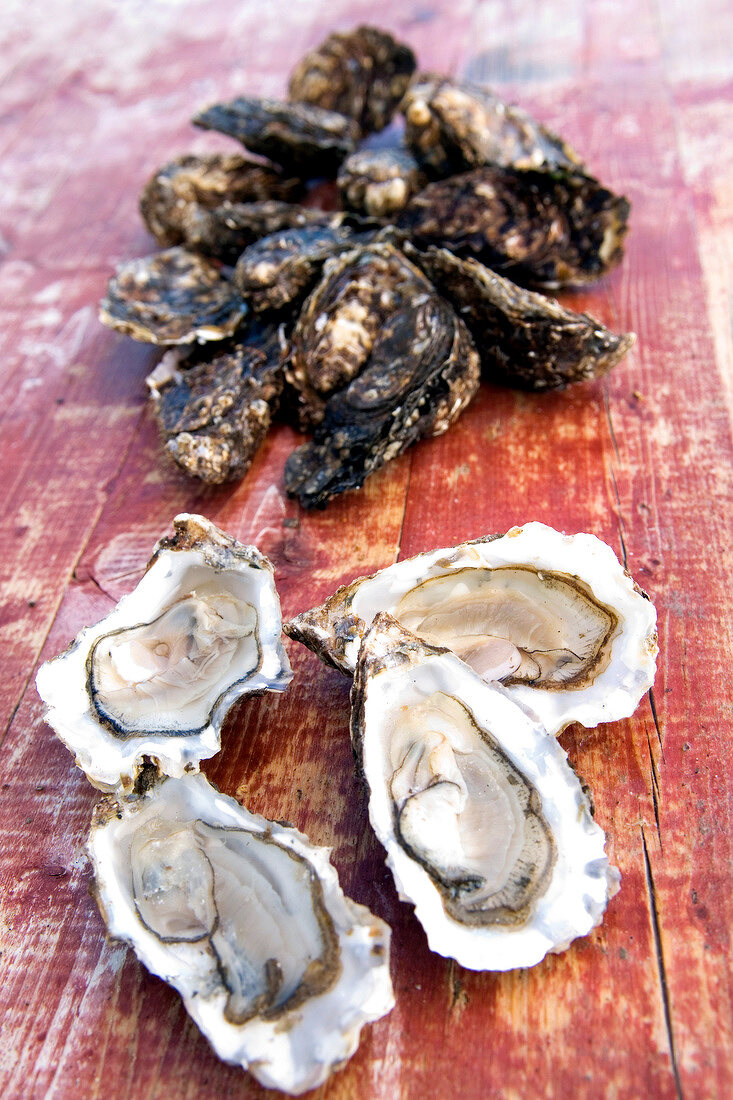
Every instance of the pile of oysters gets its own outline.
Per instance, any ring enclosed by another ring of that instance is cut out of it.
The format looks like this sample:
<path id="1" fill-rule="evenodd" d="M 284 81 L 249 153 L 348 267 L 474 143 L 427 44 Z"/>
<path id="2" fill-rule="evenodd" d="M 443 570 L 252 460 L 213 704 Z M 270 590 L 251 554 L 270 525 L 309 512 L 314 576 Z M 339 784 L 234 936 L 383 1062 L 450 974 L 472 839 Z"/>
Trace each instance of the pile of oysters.
<path id="1" fill-rule="evenodd" d="M 145 224 L 164 250 L 120 266 L 101 305 L 101 320 L 118 331 L 168 349 L 148 380 L 166 451 L 184 471 L 213 484 L 244 476 L 276 413 L 314 437 L 295 451 L 285 466 L 285 488 L 306 507 L 322 507 L 336 494 L 362 486 L 368 475 L 420 438 L 444 432 L 476 395 L 481 375 L 501 384 L 545 391 L 608 372 L 633 345 L 634 334 L 613 334 L 591 316 L 570 311 L 535 289 L 582 285 L 600 277 L 621 259 L 630 205 L 588 174 L 578 153 L 530 116 L 481 87 L 432 74 L 417 74 L 413 51 L 380 29 L 363 27 L 330 36 L 296 65 L 285 101 L 246 96 L 207 107 L 194 117 L 194 125 L 228 135 L 245 146 L 245 153 L 183 155 L 158 169 L 143 190 L 140 207 Z M 337 192 L 340 210 L 318 208 L 332 203 Z"/>
<path id="2" fill-rule="evenodd" d="M 504 535 L 425 553 L 353 582 L 285 624 L 285 631 L 353 678 L 351 732 L 356 764 L 368 790 L 370 822 L 384 847 L 401 898 L 412 903 L 433 950 L 475 971 L 529 967 L 597 927 L 619 882 L 584 789 L 555 737 L 571 721 L 590 727 L 630 715 L 653 680 L 657 652 L 654 608 L 610 550 L 590 534 L 567 536 L 532 522 Z M 255 548 L 243 546 L 201 516 L 179 515 L 173 537 L 159 540 L 141 583 L 102 621 L 83 630 L 65 653 L 42 666 L 36 679 L 48 722 L 104 797 L 94 812 L 88 846 L 98 902 L 111 936 L 129 943 L 146 966 L 178 989 L 190 1014 L 222 1058 L 250 1069 L 261 1083 L 297 1095 L 320 1084 L 355 1052 L 362 1026 L 387 1014 L 394 1004 L 389 968 L 389 927 L 343 894 L 325 849 L 315 847 L 294 828 L 254 815 L 214 788 L 199 772 L 200 762 L 219 752 L 221 725 L 233 702 L 248 694 L 285 690 L 292 676 L 281 638 L 281 614 L 271 563 Z"/>

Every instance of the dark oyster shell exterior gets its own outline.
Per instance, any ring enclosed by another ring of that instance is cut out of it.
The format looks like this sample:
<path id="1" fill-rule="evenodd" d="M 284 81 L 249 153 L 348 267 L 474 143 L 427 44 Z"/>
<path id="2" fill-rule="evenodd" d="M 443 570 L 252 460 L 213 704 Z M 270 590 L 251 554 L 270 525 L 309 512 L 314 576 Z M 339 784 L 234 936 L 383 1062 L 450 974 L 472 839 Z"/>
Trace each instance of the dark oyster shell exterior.
<path id="1" fill-rule="evenodd" d="M 416 65 L 414 54 L 410 48 L 398 42 L 389 34 L 375 27 L 361 26 L 350 32 L 330 34 L 321 45 L 311 51 L 299 62 L 290 79 L 289 96 L 291 100 L 310 104 L 341 113 L 357 121 L 362 132 L 380 131 L 389 123 L 408 86 Z"/>
<path id="2" fill-rule="evenodd" d="M 328 225 L 333 216 L 327 212 L 273 200 L 245 203 L 226 203 L 212 210 L 198 210 L 191 215 L 185 226 L 185 243 L 187 247 L 218 259 L 227 264 L 235 264 L 245 248 L 262 238 L 286 229 L 310 226 Z"/>
<path id="3" fill-rule="evenodd" d="M 594 281 L 622 259 L 630 203 L 582 172 L 559 169 L 545 172 L 488 166 L 430 184 L 410 202 L 398 218 L 398 227 L 420 247 L 442 246 L 460 255 L 476 258 L 487 266 L 522 283 L 543 286 L 578 285 Z"/>
<path id="4" fill-rule="evenodd" d="M 410 198 L 424 187 L 427 181 L 411 152 L 400 148 L 357 150 L 344 161 L 338 173 L 337 182 L 341 194 L 343 206 L 347 209 L 377 217 L 391 216 L 405 207 Z"/>
<path id="5" fill-rule="evenodd" d="M 285 469 L 285 488 L 304 508 L 324 507 L 335 494 L 361 487 L 368 476 L 422 437 L 441 434 L 460 414 L 478 390 L 480 370 L 479 357 L 466 327 L 445 300 L 433 293 L 421 295 L 394 312 L 376 337 L 366 368 L 343 389 L 328 398 L 322 422 L 317 426 L 313 441 L 298 448 L 288 459 Z"/>
<path id="6" fill-rule="evenodd" d="M 304 103 L 290 103 L 244 95 L 227 103 L 215 104 L 193 118 L 194 124 L 204 129 L 216 130 L 239 140 L 251 151 L 265 156 L 305 179 L 334 175 L 341 161 L 354 149 L 359 137 L 359 128 L 355 121 L 341 114 Z"/>
<path id="7" fill-rule="evenodd" d="M 282 309 L 305 293 L 318 276 L 326 259 L 353 246 L 355 239 L 350 226 L 329 224 L 308 226 L 304 228 L 287 230 L 263 238 L 246 249 L 239 258 L 234 273 L 234 282 L 253 310 L 258 311 Z"/>
<path id="8" fill-rule="evenodd" d="M 490 91 L 472 84 L 456 82 L 444 77 L 427 74 L 417 79 L 409 89 L 401 106 L 406 119 L 405 140 L 422 166 L 433 176 L 441 178 L 487 164 L 519 168 L 565 167 L 582 167 L 582 160 L 567 144 L 521 109 L 505 103 Z"/>
<path id="9" fill-rule="evenodd" d="M 283 388 L 280 345 L 276 326 L 262 326 L 255 323 L 235 339 L 218 346 L 195 349 L 168 381 L 158 388 L 151 386 L 155 403 L 155 414 L 169 454 L 186 473 L 209 483 L 216 484 L 244 476 L 269 428 Z"/>
<path id="10" fill-rule="evenodd" d="M 472 259 L 461 259 L 444 249 L 429 248 L 423 255 L 407 245 L 409 254 L 428 276 L 438 290 L 453 306 L 467 325 L 481 354 L 483 376 L 492 382 L 532 390 L 561 389 L 572 383 L 597 378 L 607 373 L 632 347 L 636 338 L 634 333 L 616 335 L 592 317 L 565 309 L 556 300 L 522 288 Z"/>
<path id="11" fill-rule="evenodd" d="M 213 209 L 225 202 L 238 203 L 258 202 L 269 199 L 287 201 L 297 197 L 303 190 L 302 181 L 294 178 L 286 179 L 276 170 L 234 154 L 183 155 L 161 167 L 146 184 L 141 194 L 140 210 L 145 226 L 163 248 L 186 243 L 187 227 L 190 219 L 197 211 Z"/>
<path id="12" fill-rule="evenodd" d="M 174 345 L 223 339 L 233 334 L 247 308 L 236 288 L 222 275 L 219 268 L 208 259 L 179 247 L 175 247 L 150 256 L 130 261 L 122 265 L 109 281 L 107 293 L 100 306 L 100 319 L 105 324 L 140 341 L 162 345 Z"/>

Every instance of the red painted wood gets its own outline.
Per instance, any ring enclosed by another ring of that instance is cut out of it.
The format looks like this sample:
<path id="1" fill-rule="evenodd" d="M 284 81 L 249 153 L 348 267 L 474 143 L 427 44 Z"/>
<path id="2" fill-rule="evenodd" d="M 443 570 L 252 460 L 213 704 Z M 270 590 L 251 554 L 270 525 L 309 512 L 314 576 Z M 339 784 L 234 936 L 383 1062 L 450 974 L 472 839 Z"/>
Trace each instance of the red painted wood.
<path id="1" fill-rule="evenodd" d="M 341 582 L 427 548 L 538 518 L 568 531 L 591 530 L 614 546 L 660 610 L 660 667 L 653 697 L 627 722 L 562 735 L 571 760 L 590 785 L 624 883 L 598 932 L 528 972 L 476 975 L 430 953 L 409 906 L 399 903 L 354 777 L 348 740 L 348 681 L 289 642 L 297 680 L 285 696 L 240 704 L 227 721 L 221 755 L 206 765 L 208 775 L 254 810 L 294 822 L 317 842 L 331 845 L 344 888 L 391 923 L 397 1008 L 365 1032 L 357 1056 L 319 1092 L 328 1098 L 561 1097 L 728 1097 L 733 1091 L 729 954 L 731 651 L 730 553 L 732 353 L 728 314 L 733 207 L 730 119 L 733 73 L 721 4 L 705 0 L 692 12 L 680 2 L 417 3 L 256 4 L 198 0 L 130 6 L 103 0 L 50 0 L 40 21 L 28 5 L 11 0 L 0 11 L 4 71 L 0 75 L 0 349 L 0 484 L 3 635 L 0 918 L 0 1078 L 4 1096 L 265 1096 L 249 1076 L 217 1061 L 166 985 L 146 974 L 128 950 L 105 942 L 83 849 L 95 794 L 45 725 L 30 677 L 39 659 L 51 656 L 134 585 L 156 540 L 177 511 L 198 510 L 272 557 L 286 615 L 319 601 Z M 162 460 L 142 381 L 156 354 L 98 326 L 95 306 L 113 264 L 152 248 L 135 212 L 139 188 L 158 163 L 185 149 L 230 148 L 223 137 L 194 133 L 187 120 L 198 105 L 239 92 L 281 93 L 294 60 L 328 32 L 366 20 L 390 27 L 411 41 L 425 68 L 447 69 L 495 84 L 563 132 L 601 177 L 633 199 L 632 231 L 624 264 L 601 284 L 564 300 L 640 337 L 636 348 L 608 379 L 554 395 L 523 395 L 487 386 L 449 434 L 420 445 L 323 513 L 303 514 L 282 493 L 282 466 L 297 437 L 283 426 L 272 433 L 242 484 L 214 490 L 196 486 Z"/>

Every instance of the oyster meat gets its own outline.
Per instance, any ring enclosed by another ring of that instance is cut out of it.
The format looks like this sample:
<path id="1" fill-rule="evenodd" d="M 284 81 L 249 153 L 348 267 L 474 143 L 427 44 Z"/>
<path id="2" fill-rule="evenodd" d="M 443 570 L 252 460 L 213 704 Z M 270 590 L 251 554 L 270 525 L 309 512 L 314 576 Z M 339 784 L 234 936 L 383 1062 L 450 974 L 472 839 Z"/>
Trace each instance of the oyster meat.
<path id="1" fill-rule="evenodd" d="M 588 314 L 580 314 L 564 308 L 554 299 L 520 287 L 471 258 L 461 259 L 445 249 L 428 248 L 423 254 L 406 243 L 405 251 L 427 275 L 441 294 L 451 303 L 467 326 L 481 354 L 483 376 L 492 382 L 533 390 L 561 389 L 569 384 L 601 377 L 620 361 L 633 345 L 636 338 L 634 333 L 616 335 Z"/>
<path id="2" fill-rule="evenodd" d="M 286 179 L 275 169 L 247 159 L 239 154 L 214 154 L 205 155 L 184 155 L 162 166 L 145 185 L 140 198 L 140 210 L 145 226 L 163 248 L 185 243 L 190 219 L 199 211 L 213 209 L 224 203 L 244 204 L 266 200 L 292 201 L 303 189 L 302 181 L 294 178 Z"/>
<path id="3" fill-rule="evenodd" d="M 146 968 L 168 981 L 181 995 L 188 1011 L 221 1058 L 249 1069 L 261 1084 L 296 1095 L 318 1086 L 356 1051 L 362 1026 L 387 1014 L 395 1004 L 389 974 L 389 928 L 367 910 L 344 896 L 326 849 L 312 846 L 301 833 L 254 815 L 212 787 L 201 774 L 160 781 L 138 799 L 104 800 L 95 812 L 88 848 L 94 871 L 98 904 L 112 936 L 131 945 Z"/>
<path id="4" fill-rule="evenodd" d="M 174 345 L 223 339 L 233 334 L 245 313 L 247 308 L 238 291 L 221 273 L 219 268 L 208 259 L 179 247 L 174 247 L 151 256 L 129 261 L 118 268 L 116 275 L 109 280 L 107 294 L 100 304 L 100 320 L 107 326 L 141 341 L 161 345 Z"/>
<path id="5" fill-rule="evenodd" d="M 401 105 L 406 121 L 405 140 L 422 166 L 434 176 L 445 177 L 487 164 L 518 168 L 582 167 L 581 158 L 564 142 L 520 108 L 507 104 L 487 89 L 468 83 L 457 82 L 442 76 L 426 74 L 417 78 L 409 88 Z"/>
<path id="6" fill-rule="evenodd" d="M 267 157 L 287 170 L 305 179 L 334 175 L 343 158 L 353 151 L 359 138 L 359 128 L 356 122 L 340 113 L 304 103 L 292 103 L 251 96 L 241 96 L 229 102 L 212 105 L 194 117 L 193 123 L 201 128 L 219 131 L 241 141 L 250 151 Z"/>
<path id="7" fill-rule="evenodd" d="M 174 520 L 175 536 L 159 540 L 142 581 L 102 621 L 83 630 L 65 653 L 41 666 L 35 683 L 47 708 L 46 719 L 93 784 L 103 791 L 130 790 L 148 757 L 162 773 L 180 776 L 220 750 L 220 728 L 231 705 L 244 694 L 285 689 L 293 676 L 281 641 L 281 613 L 271 563 L 254 547 L 243 546 L 201 516 L 181 514 Z"/>
<path id="8" fill-rule="evenodd" d="M 493 165 L 432 183 L 415 196 L 399 215 L 397 225 L 420 247 L 435 245 L 475 259 L 521 283 L 550 287 L 585 284 L 599 278 L 622 259 L 630 203 L 578 170 L 556 169 L 551 172 L 512 169 Z"/>
<path id="9" fill-rule="evenodd" d="M 412 902 L 432 949 L 474 970 L 504 970 L 535 965 L 549 952 L 563 951 L 575 937 L 586 935 L 600 923 L 608 900 L 618 889 L 619 875 L 604 856 L 605 835 L 592 819 L 588 801 L 558 742 L 499 688 L 491 686 L 449 651 L 423 643 L 386 614 L 380 613 L 363 639 L 352 689 L 352 734 L 355 752 L 369 790 L 369 817 L 383 846 L 401 898 Z"/>
<path id="10" fill-rule="evenodd" d="M 280 343 L 277 326 L 253 323 L 240 331 L 236 338 L 221 344 L 196 348 L 183 362 L 183 368 L 164 373 L 159 383 L 154 373 L 148 380 L 154 403 L 155 415 L 168 452 L 180 468 L 190 475 L 214 485 L 241 477 L 247 472 L 276 412 L 283 386 Z"/>
<path id="11" fill-rule="evenodd" d="M 384 610 L 428 643 L 449 647 L 488 681 L 503 681 L 508 696 L 535 714 L 550 733 L 557 734 L 574 720 L 588 727 L 630 716 L 654 680 L 657 650 L 656 615 L 653 605 L 605 544 L 590 534 L 567 536 L 539 523 L 528 523 L 505 534 L 419 555 L 341 588 L 324 605 L 305 612 L 285 624 L 285 632 L 313 649 L 321 658 L 350 674 L 354 671 L 362 638 L 377 613 Z"/>
<path id="12" fill-rule="evenodd" d="M 403 209 L 411 197 L 425 186 L 426 181 L 414 157 L 405 149 L 397 148 L 361 149 L 348 156 L 339 169 L 337 180 L 344 208 L 376 217 L 388 217 Z"/>
<path id="13" fill-rule="evenodd" d="M 416 65 L 413 51 L 379 28 L 362 26 L 351 31 L 331 34 L 316 48 L 308 52 L 297 65 L 289 81 L 289 99 L 339 112 L 357 121 L 362 132 L 380 131 L 389 123 L 408 86 Z"/>

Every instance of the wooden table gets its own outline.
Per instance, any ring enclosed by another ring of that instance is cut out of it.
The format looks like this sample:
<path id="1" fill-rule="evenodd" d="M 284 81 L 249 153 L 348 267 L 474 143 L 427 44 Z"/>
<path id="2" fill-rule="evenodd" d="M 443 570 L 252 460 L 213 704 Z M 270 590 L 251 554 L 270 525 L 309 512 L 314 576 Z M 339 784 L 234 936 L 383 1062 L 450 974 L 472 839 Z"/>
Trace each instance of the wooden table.
<path id="1" fill-rule="evenodd" d="M 239 705 L 226 725 L 222 754 L 204 767 L 215 782 L 256 811 L 293 821 L 317 842 L 331 845 L 344 889 L 392 924 L 396 1009 L 365 1032 L 357 1056 L 318 1095 L 340 1098 L 730 1097 L 733 1093 L 728 945 L 731 917 L 728 755 L 731 738 L 731 432 L 730 246 L 733 235 L 731 29 L 722 0 L 550 0 L 540 3 L 423 0 L 300 2 L 49 0 L 41 7 L 8 0 L 0 12 L 3 76 L 0 85 L 0 300 L 3 359 L 0 446 L 3 521 L 2 832 L 0 1080 L 5 1097 L 258 1097 L 264 1093 L 247 1074 L 217 1061 L 169 988 L 145 972 L 127 948 L 106 943 L 83 848 L 96 795 L 42 719 L 33 670 L 134 586 L 154 543 L 179 511 L 199 511 L 273 559 L 285 615 L 312 605 L 345 580 L 415 553 L 537 518 L 567 531 L 590 530 L 611 544 L 659 608 L 660 661 L 656 685 L 632 719 L 588 731 L 572 726 L 561 742 L 591 787 L 623 885 L 598 932 L 526 973 L 473 973 L 431 953 L 408 905 L 399 904 L 350 765 L 347 680 L 291 643 L 296 680 L 288 694 Z M 282 464 L 298 438 L 285 426 L 273 432 L 242 483 L 214 490 L 192 484 L 163 461 L 143 384 L 157 352 L 101 328 L 95 309 L 114 264 L 153 249 L 135 210 L 140 187 L 154 168 L 179 151 L 235 148 L 222 137 L 195 133 L 187 122 L 195 107 L 241 92 L 281 95 L 294 61 L 328 32 L 366 20 L 387 26 L 411 42 L 424 66 L 488 82 L 562 132 L 601 178 L 633 200 L 633 227 L 624 264 L 595 288 L 562 299 L 640 337 L 636 347 L 607 380 L 542 397 L 485 387 L 450 433 L 419 445 L 323 513 L 305 514 L 282 494 Z"/>

